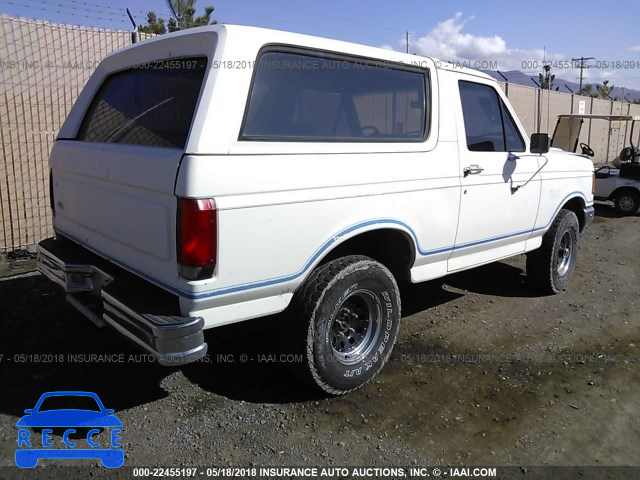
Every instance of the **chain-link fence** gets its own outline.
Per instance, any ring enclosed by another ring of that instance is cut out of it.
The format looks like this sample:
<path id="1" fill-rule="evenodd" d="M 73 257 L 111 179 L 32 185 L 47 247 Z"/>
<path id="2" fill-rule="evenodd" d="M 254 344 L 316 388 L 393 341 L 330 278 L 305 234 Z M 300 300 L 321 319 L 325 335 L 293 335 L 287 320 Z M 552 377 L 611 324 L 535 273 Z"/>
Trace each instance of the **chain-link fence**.
<path id="1" fill-rule="evenodd" d="M 48 194 L 48 175 L 47 160 L 55 137 L 70 108 L 99 61 L 109 53 L 131 43 L 130 32 L 52 23 L 0 15 L 0 208 L 0 253 L 28 248 L 52 234 Z M 558 114 L 566 113 L 640 114 L 640 106 L 536 89 L 512 84 L 501 84 L 528 133 L 537 131 L 538 113 L 540 114 L 541 131 L 552 133 Z M 612 159 L 628 141 L 629 125 L 620 121 L 610 126 L 604 121 L 592 121 L 584 124 L 580 141 L 589 143 L 596 153 L 597 158 Z"/>
<path id="2" fill-rule="evenodd" d="M 47 163 L 50 150 L 59 129 L 73 103 L 96 66 L 107 54 L 131 43 L 130 32 L 60 24 L 0 15 L 0 253 L 29 247 L 52 234 L 49 204 L 48 170 Z"/>

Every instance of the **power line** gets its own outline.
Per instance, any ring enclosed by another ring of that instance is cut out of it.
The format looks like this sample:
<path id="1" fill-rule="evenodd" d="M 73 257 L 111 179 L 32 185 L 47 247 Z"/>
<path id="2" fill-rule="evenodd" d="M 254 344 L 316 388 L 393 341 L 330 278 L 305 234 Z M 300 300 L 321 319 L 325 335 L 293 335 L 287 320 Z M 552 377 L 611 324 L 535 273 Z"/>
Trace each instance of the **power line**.
<path id="1" fill-rule="evenodd" d="M 109 10 L 120 13 L 126 9 L 122 7 L 116 7 L 109 5 L 103 5 L 96 3 L 89 2 L 77 0 L 59 0 L 55 1 L 47 0 L 37 0 L 43 3 L 72 4 L 69 7 L 77 8 L 77 6 L 82 6 L 88 9 L 97 7 L 100 11 Z M 146 12 L 130 8 L 129 10 L 134 13 L 140 13 L 146 15 Z"/>
<path id="2" fill-rule="evenodd" d="M 107 19 L 105 16 L 99 17 L 92 15 L 87 15 L 85 14 L 47 8 L 35 5 L 23 5 L 10 1 L 6 3 L 10 5 L 14 5 L 17 7 L 27 7 L 34 10 L 39 10 L 45 12 L 52 13 L 56 13 L 60 15 L 68 17 L 81 18 L 86 18 L 94 20 L 108 20 L 121 23 L 128 23 L 124 18 L 117 18 L 109 16 Z"/>
<path id="3" fill-rule="evenodd" d="M 260 20 L 275 21 L 281 23 L 290 24 L 300 28 L 300 22 L 295 20 L 290 20 L 284 19 L 277 17 L 273 17 L 262 15 L 258 15 L 250 13 L 246 13 L 241 11 L 225 8 L 224 12 L 234 13 L 246 17 L 250 17 L 255 18 Z M 339 29 L 329 28 L 330 27 L 315 26 L 318 30 L 322 30 L 331 32 L 335 33 L 344 34 L 348 33 L 347 31 Z M 297 30 L 301 33 L 305 33 L 302 30 Z"/>
<path id="4" fill-rule="evenodd" d="M 596 59 L 593 57 L 582 57 L 578 58 L 573 58 L 572 57 L 571 62 L 580 61 L 580 64 L 578 68 L 580 69 L 580 78 L 579 85 L 580 91 L 582 91 L 583 77 L 583 69 L 585 68 L 589 68 L 589 66 L 585 64 L 586 59 L 587 60 Z"/>
<path id="5" fill-rule="evenodd" d="M 14 0 L 9 0 L 7 3 L 11 5 L 43 11 L 57 13 L 61 15 L 84 18 L 102 20 L 116 21 L 122 23 L 127 23 L 126 9 L 115 7 L 108 5 L 103 5 L 77 0 L 20 0 L 20 3 Z M 140 10 L 130 9 L 134 14 L 142 16 L 146 21 L 147 12 Z"/>
<path id="6" fill-rule="evenodd" d="M 52 13 L 56 13 L 63 16 L 69 16 L 78 18 L 82 18 L 102 20 L 108 20 L 117 22 L 126 23 L 126 13 L 123 12 L 123 15 L 119 16 L 109 12 L 94 12 L 81 9 L 74 9 L 70 11 L 63 8 L 71 8 L 58 4 L 50 3 L 51 6 L 43 6 L 42 4 L 32 3 L 28 0 L 25 0 L 30 4 L 22 4 L 9 0 L 6 4 Z M 101 16 L 92 15 L 86 13 L 100 13 Z"/>
<path id="7" fill-rule="evenodd" d="M 337 21 L 351 25 L 357 24 L 378 30 L 385 30 L 397 33 L 401 33 L 398 30 L 384 25 L 370 23 L 351 18 L 347 18 L 343 16 L 332 15 L 328 15 L 324 12 L 316 10 L 301 9 L 290 5 L 283 5 L 282 2 L 277 1 L 274 3 L 280 3 L 280 5 L 273 5 L 274 0 L 272 0 L 269 5 L 270 8 L 276 8 L 288 11 L 296 11 L 304 14 L 308 16 L 319 17 L 323 17 L 330 20 Z M 246 2 L 249 0 L 243 0 Z"/>
<path id="8" fill-rule="evenodd" d="M 56 13 L 63 16 L 88 19 L 113 21 L 124 24 L 128 24 L 125 8 L 120 8 L 109 5 L 105 5 L 83 0 L 7 0 L 8 4 L 20 7 L 33 9 L 45 12 Z M 284 9 L 288 11 L 296 11 L 316 17 L 323 17 L 334 22 L 342 22 L 352 24 L 358 24 L 379 30 L 386 30 L 398 33 L 396 29 L 331 15 L 308 11 L 293 7 L 278 5 L 271 5 L 272 8 Z M 244 17 L 256 18 L 260 20 L 273 21 L 300 26 L 299 21 L 246 12 L 244 9 L 240 10 L 225 8 L 215 12 L 222 13 L 226 12 Z M 354 33 L 347 30 L 321 26 L 317 26 L 317 29 L 344 35 Z M 141 16 L 140 23 L 145 23 L 148 12 L 137 9 L 129 9 L 136 16 Z M 172 12 L 161 10 L 156 10 L 162 16 L 172 17 Z"/>

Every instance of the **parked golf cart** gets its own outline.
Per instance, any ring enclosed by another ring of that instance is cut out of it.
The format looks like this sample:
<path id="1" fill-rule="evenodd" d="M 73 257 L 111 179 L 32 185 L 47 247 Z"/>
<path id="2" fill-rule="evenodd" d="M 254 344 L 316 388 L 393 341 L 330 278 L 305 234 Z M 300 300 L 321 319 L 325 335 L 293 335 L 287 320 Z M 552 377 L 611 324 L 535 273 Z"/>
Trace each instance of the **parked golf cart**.
<path id="1" fill-rule="evenodd" d="M 640 148 L 633 143 L 634 131 L 636 122 L 640 120 L 640 116 L 624 115 L 565 114 L 559 116 L 550 146 L 575 153 L 580 146 L 580 154 L 590 157 L 595 157 L 593 149 L 587 143 L 578 143 L 581 129 L 584 120 L 603 120 L 609 122 L 630 122 L 629 144 L 623 148 L 618 156 L 610 160 L 606 158 L 602 161 L 594 161 L 595 175 L 595 199 L 603 201 L 613 201 L 616 210 L 623 215 L 635 215 L 640 209 Z"/>

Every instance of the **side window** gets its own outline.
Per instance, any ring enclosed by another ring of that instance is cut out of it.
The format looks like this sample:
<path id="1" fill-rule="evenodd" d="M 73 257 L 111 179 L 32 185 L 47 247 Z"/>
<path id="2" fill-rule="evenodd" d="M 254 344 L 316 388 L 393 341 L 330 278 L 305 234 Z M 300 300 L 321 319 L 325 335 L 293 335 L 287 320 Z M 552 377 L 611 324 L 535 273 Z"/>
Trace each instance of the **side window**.
<path id="1" fill-rule="evenodd" d="M 286 139 L 306 141 L 421 141 L 428 130 L 426 96 L 427 89 L 425 72 L 420 71 L 393 69 L 364 60 L 348 60 L 326 56 L 315 56 L 299 53 L 268 51 L 260 56 L 256 70 L 241 136 L 242 139 L 279 140 Z"/>
<path id="2" fill-rule="evenodd" d="M 525 152 L 525 143 L 516 125 L 514 120 L 501 99 L 500 101 L 501 105 L 505 136 L 505 150 L 511 152 Z"/>
<path id="3" fill-rule="evenodd" d="M 459 88 L 462 105 L 468 151 L 502 152 L 509 151 L 525 151 L 524 142 L 511 116 L 494 88 L 490 86 L 466 81 L 459 81 Z"/>

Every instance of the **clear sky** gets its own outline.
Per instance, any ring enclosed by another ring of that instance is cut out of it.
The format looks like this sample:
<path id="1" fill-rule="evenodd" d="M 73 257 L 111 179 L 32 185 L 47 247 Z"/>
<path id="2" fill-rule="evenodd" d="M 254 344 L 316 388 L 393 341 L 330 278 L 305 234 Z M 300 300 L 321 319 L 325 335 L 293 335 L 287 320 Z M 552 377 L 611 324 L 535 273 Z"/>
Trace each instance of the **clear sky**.
<path id="1" fill-rule="evenodd" d="M 614 2 L 590 2 L 583 0 L 540 0 L 536 2 L 500 1 L 437 1 L 415 0 L 393 1 L 367 0 L 327 0 L 320 2 L 285 0 L 196 0 L 200 11 L 209 4 L 216 8 L 214 16 L 219 22 L 269 27 L 328 37 L 404 51 L 405 31 L 410 31 L 410 51 L 453 61 L 496 61 L 500 71 L 518 70 L 537 75 L 538 70 L 523 62 L 539 60 L 569 60 L 573 57 L 595 57 L 594 67 L 585 72 L 587 81 L 598 82 L 608 78 L 615 86 L 640 88 L 640 0 L 618 0 Z M 1 0 L 0 12 L 9 14 L 60 22 L 123 29 L 131 28 L 124 10 L 128 5 L 138 23 L 144 23 L 146 11 L 153 10 L 166 17 L 169 11 L 164 0 L 15 0 Z M 551 72 L 569 81 L 577 81 L 578 71 L 556 69 Z M 626 62 L 618 65 L 605 65 L 606 61 Z"/>

